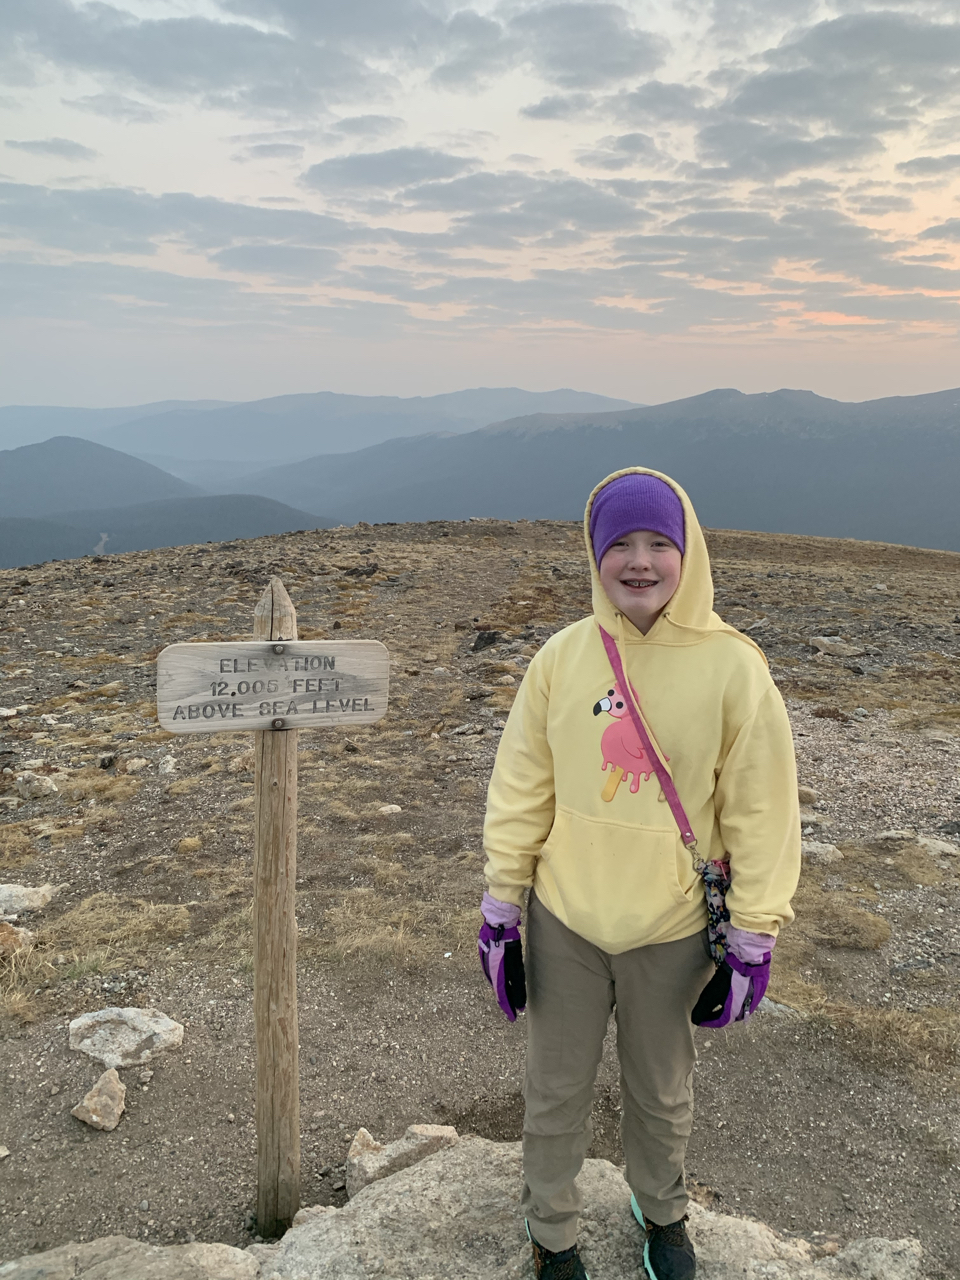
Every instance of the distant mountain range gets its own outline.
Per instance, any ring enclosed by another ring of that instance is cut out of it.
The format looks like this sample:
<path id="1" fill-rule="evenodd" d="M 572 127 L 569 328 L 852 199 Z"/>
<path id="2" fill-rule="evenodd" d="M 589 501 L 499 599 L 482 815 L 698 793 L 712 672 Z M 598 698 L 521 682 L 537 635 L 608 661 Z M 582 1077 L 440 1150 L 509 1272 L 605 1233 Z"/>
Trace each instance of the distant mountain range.
<path id="1" fill-rule="evenodd" d="M 329 527 L 331 522 L 264 497 L 234 494 L 191 496 L 105 509 L 68 512 L 57 519 L 31 519 L 20 517 L 0 517 L 0 569 L 55 559 L 70 559 L 93 553 L 115 553 L 189 544 L 251 538 L 303 529 Z"/>
<path id="2" fill-rule="evenodd" d="M 428 397 L 355 396 L 327 393 L 280 396 L 248 403 L 171 401 L 135 408 L 100 410 L 13 406 L 0 409 L 0 447 L 26 444 L 65 434 L 86 438 L 146 460 L 187 481 L 220 492 L 233 491 L 233 479 L 242 472 L 322 454 L 349 452 L 394 438 L 425 433 L 463 433 L 499 421 L 530 413 L 600 412 L 628 408 L 632 402 L 573 390 L 531 392 L 516 388 L 480 388 Z"/>
<path id="3" fill-rule="evenodd" d="M 200 489 L 164 471 L 124 452 L 70 436 L 56 436 L 42 442 L 0 452 L 0 516 L 58 516 L 65 511 L 101 508 L 198 494 Z"/>
<path id="4" fill-rule="evenodd" d="M 470 516 L 579 518 L 590 486 L 606 474 L 629 465 L 646 465 L 675 476 L 690 491 L 703 521 L 710 526 L 850 537 L 960 550 L 960 390 L 856 403 L 833 401 L 802 390 L 746 395 L 734 390 L 718 390 L 666 404 L 611 413 L 540 414 L 516 419 L 459 436 L 400 439 L 347 455 L 321 456 L 239 479 L 234 487 L 276 498 L 308 510 L 321 510 L 345 523 L 466 518 Z"/>
<path id="5" fill-rule="evenodd" d="M 231 402 L 214 400 L 191 401 L 171 400 L 137 406 L 99 409 L 47 406 L 0 406 L 0 450 L 43 441 L 55 435 L 69 435 L 91 439 L 111 427 L 150 417 L 156 417 L 183 409 L 194 411 L 225 407 Z"/>
<path id="6" fill-rule="evenodd" d="M 756 395 L 720 390 L 666 404 L 605 411 L 593 405 L 570 412 L 528 414 L 472 430 L 406 434 L 345 452 L 371 430 L 372 397 L 331 397 L 341 412 L 337 449 L 283 465 L 244 471 L 243 451 L 224 447 L 221 479 L 204 487 L 231 491 L 219 498 L 147 461 L 91 441 L 60 437 L 0 454 L 0 551 L 4 566 L 85 553 L 101 543 L 109 551 L 233 538 L 339 523 L 465 519 L 471 516 L 579 519 L 589 487 L 612 470 L 639 464 L 666 471 L 686 486 L 705 525 L 870 539 L 960 551 L 960 390 L 848 404 L 791 389 Z M 152 431 L 158 423 L 192 413 L 195 432 L 207 421 L 218 439 L 220 416 L 231 412 L 240 439 L 306 439 L 308 417 L 321 397 L 277 397 L 269 411 L 247 405 L 171 411 L 113 425 L 108 432 Z M 454 401 L 462 415 L 535 393 L 475 390 L 416 402 L 421 406 Z M 408 427 L 424 419 L 404 416 L 413 401 L 378 398 L 386 405 L 376 430 L 401 416 Z M 556 392 L 539 396 L 578 396 L 584 393 Z M 346 427 L 348 408 L 358 429 Z"/>
<path id="7" fill-rule="evenodd" d="M 90 441 L 63 436 L 0 453 L 0 567 L 82 556 L 97 551 L 117 552 L 191 543 L 253 537 L 304 528 L 325 527 L 330 521 L 262 495 L 203 494 L 195 487 L 142 460 Z"/>

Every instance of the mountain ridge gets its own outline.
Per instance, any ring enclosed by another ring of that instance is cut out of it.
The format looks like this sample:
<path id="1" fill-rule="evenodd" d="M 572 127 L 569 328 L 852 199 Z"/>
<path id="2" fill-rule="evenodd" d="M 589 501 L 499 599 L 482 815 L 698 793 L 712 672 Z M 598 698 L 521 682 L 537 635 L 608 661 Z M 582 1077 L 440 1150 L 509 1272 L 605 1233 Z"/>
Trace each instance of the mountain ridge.
<path id="1" fill-rule="evenodd" d="M 330 527 L 331 521 L 269 498 L 246 494 L 196 495 L 103 509 L 68 512 L 57 518 L 0 517 L 0 568 L 9 568 L 96 554 L 114 554 L 212 542 L 221 542 Z"/>
<path id="2" fill-rule="evenodd" d="M 43 441 L 0 452 L 0 516 L 32 518 L 58 515 L 65 510 L 77 510 L 116 506 L 118 493 L 131 494 L 132 503 L 194 495 L 200 492 L 196 487 L 127 453 L 79 437 L 55 436 Z"/>
<path id="3" fill-rule="evenodd" d="M 842 402 L 791 389 L 748 395 L 729 388 L 677 401 L 602 414 L 527 415 L 454 436 L 425 435 L 396 439 L 348 454 L 320 455 L 238 478 L 233 486 L 328 514 L 347 523 L 469 518 L 577 518 L 592 483 L 625 466 L 644 465 L 674 475 L 691 493 L 703 521 L 713 527 L 859 538 L 960 551 L 960 517 L 952 480 L 960 471 L 960 389 L 914 397 L 888 397 L 866 402 Z"/>

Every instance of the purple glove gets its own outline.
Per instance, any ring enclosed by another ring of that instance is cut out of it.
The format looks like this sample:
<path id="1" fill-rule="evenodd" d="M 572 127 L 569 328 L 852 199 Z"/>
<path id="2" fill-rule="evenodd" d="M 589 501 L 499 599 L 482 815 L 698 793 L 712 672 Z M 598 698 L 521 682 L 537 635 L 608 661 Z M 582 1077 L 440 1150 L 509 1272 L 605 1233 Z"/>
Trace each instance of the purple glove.
<path id="1" fill-rule="evenodd" d="M 763 997 L 769 981 L 771 956 L 776 940 L 773 936 L 748 932 L 728 924 L 726 931 L 726 957 L 700 996 L 691 1015 L 693 1023 L 712 1028 L 725 1027 L 732 1023 L 745 1021 L 755 1012 Z"/>
<path id="2" fill-rule="evenodd" d="M 520 909 L 515 905 L 503 902 L 485 892 L 481 906 L 484 919 L 478 938 L 478 951 L 484 975 L 492 987 L 502 1010 L 511 1022 L 516 1020 L 517 1011 L 525 1008 L 526 1002 L 525 978 L 519 929 Z"/>

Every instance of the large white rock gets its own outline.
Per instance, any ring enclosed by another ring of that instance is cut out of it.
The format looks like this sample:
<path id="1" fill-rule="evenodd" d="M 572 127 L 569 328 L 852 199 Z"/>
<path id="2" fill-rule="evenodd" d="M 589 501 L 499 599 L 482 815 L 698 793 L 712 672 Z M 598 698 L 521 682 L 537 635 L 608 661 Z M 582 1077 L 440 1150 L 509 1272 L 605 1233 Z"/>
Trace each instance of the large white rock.
<path id="1" fill-rule="evenodd" d="M 27 800 L 39 798 L 43 796 L 58 793 L 58 787 L 50 776 L 37 774 L 31 771 L 26 771 L 16 777 L 15 787 L 20 797 Z"/>
<path id="2" fill-rule="evenodd" d="M 826 865 L 843 860 L 843 853 L 832 843 L 803 840 L 801 846 L 803 857 L 813 864 L 818 865 Z"/>
<path id="3" fill-rule="evenodd" d="M 0 885 L 0 915 L 13 916 L 25 911 L 37 911 L 46 906 L 60 891 L 65 886 L 58 886 L 48 883 L 37 888 L 11 883 Z"/>
<path id="4" fill-rule="evenodd" d="M 844 642 L 835 637 L 814 636 L 809 639 L 809 645 L 820 653 L 832 656 L 849 658 L 863 655 L 865 651 L 862 647 Z"/>
<path id="5" fill-rule="evenodd" d="M 347 1154 L 345 1179 L 348 1196 L 352 1197 L 371 1182 L 387 1177 L 458 1141 L 458 1135 L 455 1127 L 424 1124 L 416 1124 L 408 1127 L 402 1138 L 385 1145 L 376 1141 L 365 1128 L 359 1129 Z"/>
<path id="6" fill-rule="evenodd" d="M 130 1007 L 124 1008 L 111 1007 L 81 1015 L 69 1023 L 69 1047 L 84 1053 L 111 1068 L 139 1065 L 150 1061 L 156 1053 L 182 1045 L 184 1026 L 155 1009 Z"/>
<path id="7" fill-rule="evenodd" d="M 320 1276 L 352 1280 L 533 1280 L 530 1249 L 517 1203 L 521 1182 L 521 1146 L 463 1137 L 457 1143 L 389 1177 L 366 1186 L 343 1209 L 304 1214 L 263 1262 L 263 1280 L 314 1280 Z M 710 1212 L 692 1205 L 690 1230 L 698 1251 L 701 1280 L 919 1280 L 922 1253 L 916 1241 L 857 1240 L 833 1258 L 816 1259 L 807 1243 L 783 1238 L 760 1223 Z M 579 1238 L 587 1269 L 596 1280 L 636 1280 L 640 1259 L 640 1233 L 630 1211 L 630 1192 L 619 1170 L 605 1160 L 587 1160 L 579 1180 L 585 1203 Z"/>
<path id="8" fill-rule="evenodd" d="M 951 842 L 928 836 L 917 836 L 915 843 L 927 853 L 933 856 L 948 856 L 955 857 L 960 855 L 960 848 Z"/>
<path id="9" fill-rule="evenodd" d="M 532 1260 L 517 1202 L 521 1181 L 521 1144 L 500 1144 L 477 1138 L 465 1138 L 413 1166 L 366 1187 L 342 1209 L 319 1207 L 298 1213 L 294 1227 L 275 1245 L 255 1245 L 243 1252 L 225 1245 L 199 1244 L 159 1248 L 118 1236 L 81 1245 L 74 1244 L 0 1265 L 0 1280 L 320 1280 L 533 1280 Z M 692 1205 L 690 1229 L 698 1250 L 698 1280 L 921 1280 L 922 1250 L 915 1240 L 857 1239 L 834 1257 L 817 1259 L 807 1242 L 783 1238 L 758 1222 L 713 1213 Z M 587 1160 L 578 1180 L 586 1202 L 579 1237 L 585 1260 L 594 1280 L 638 1280 L 641 1235 L 629 1208 L 629 1191 L 619 1170 L 605 1160 Z"/>
<path id="10" fill-rule="evenodd" d="M 50 1251 L 28 1255 L 0 1266 L 0 1280 L 257 1280 L 262 1275 L 257 1259 L 246 1252 L 224 1244 L 195 1243 L 181 1246 L 158 1247 L 121 1236 L 109 1236 L 84 1244 L 70 1243 Z"/>

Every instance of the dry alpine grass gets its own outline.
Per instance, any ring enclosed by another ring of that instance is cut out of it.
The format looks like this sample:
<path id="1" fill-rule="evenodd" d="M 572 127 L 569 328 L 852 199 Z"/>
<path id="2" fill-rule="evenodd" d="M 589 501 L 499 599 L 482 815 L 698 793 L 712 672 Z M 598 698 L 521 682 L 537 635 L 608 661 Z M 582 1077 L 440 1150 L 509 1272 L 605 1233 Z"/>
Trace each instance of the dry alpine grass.
<path id="1" fill-rule="evenodd" d="M 158 945 L 181 939 L 189 929 L 189 913 L 186 907 L 125 900 L 101 892 L 87 898 L 37 931 L 35 945 L 29 950 L 17 953 L 0 974 L 0 1007 L 7 1016 L 34 1020 L 40 1008 L 55 996 L 58 985 L 96 974 L 102 974 L 144 961 Z"/>

